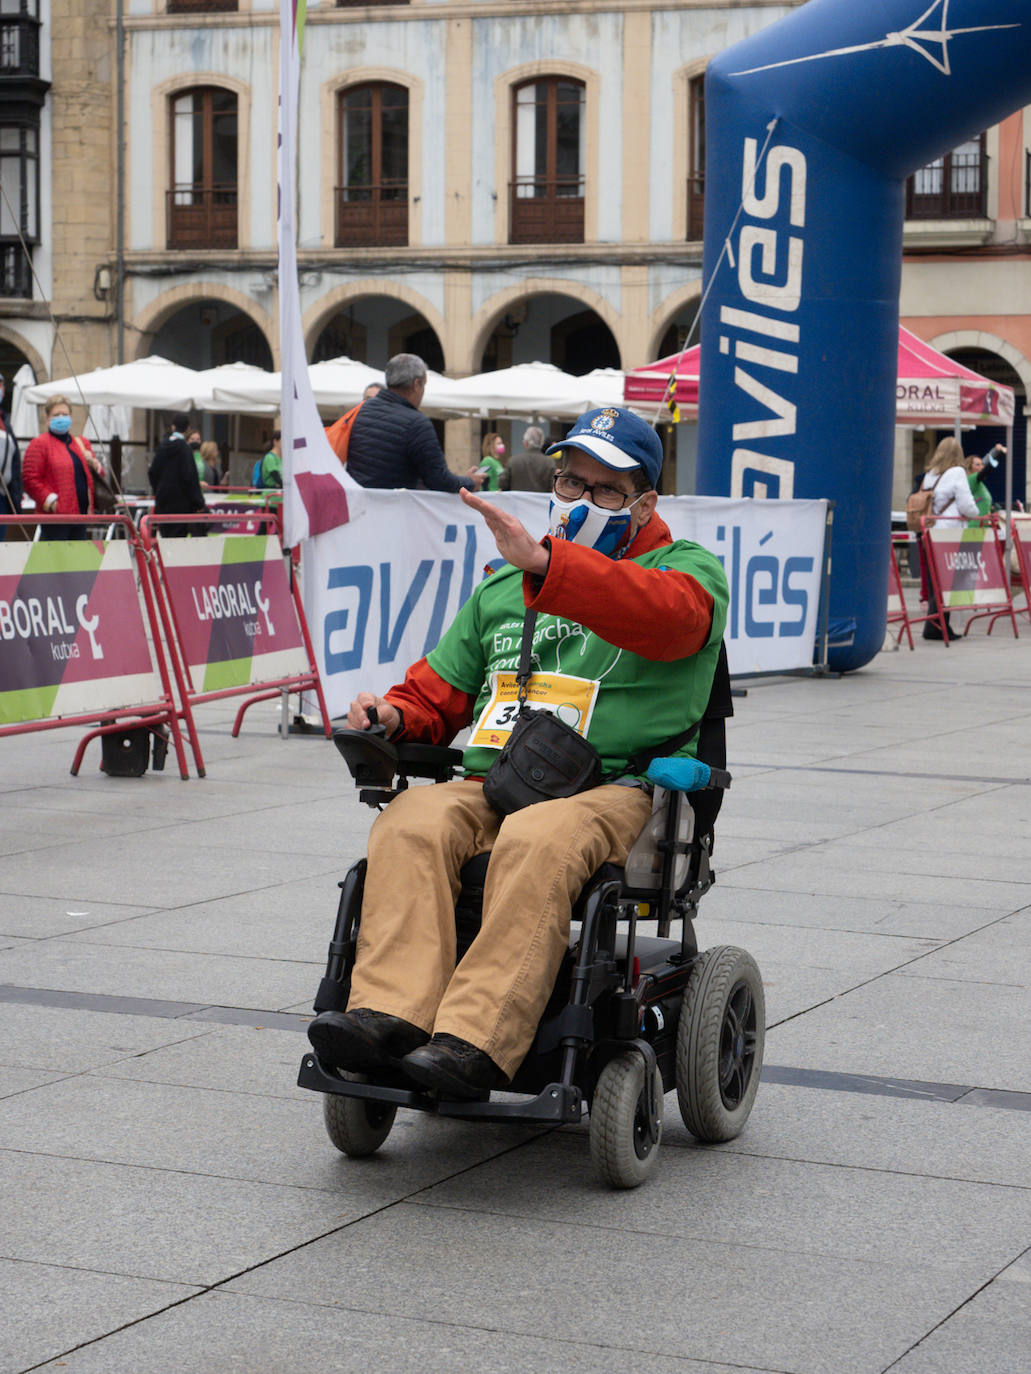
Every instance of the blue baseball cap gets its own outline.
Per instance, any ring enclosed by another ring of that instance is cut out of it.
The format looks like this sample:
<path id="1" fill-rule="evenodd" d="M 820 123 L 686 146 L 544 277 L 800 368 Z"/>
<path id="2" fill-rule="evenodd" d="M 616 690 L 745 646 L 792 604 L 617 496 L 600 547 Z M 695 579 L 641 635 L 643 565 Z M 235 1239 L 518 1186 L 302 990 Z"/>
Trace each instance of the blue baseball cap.
<path id="1" fill-rule="evenodd" d="M 580 417 L 563 440 L 548 447 L 545 451 L 548 455 L 557 454 L 568 448 L 577 448 L 604 465 L 618 471 L 627 471 L 639 467 L 644 470 L 653 489 L 657 487 L 663 460 L 662 444 L 656 432 L 645 420 L 624 408 L 606 407 L 589 411 Z"/>

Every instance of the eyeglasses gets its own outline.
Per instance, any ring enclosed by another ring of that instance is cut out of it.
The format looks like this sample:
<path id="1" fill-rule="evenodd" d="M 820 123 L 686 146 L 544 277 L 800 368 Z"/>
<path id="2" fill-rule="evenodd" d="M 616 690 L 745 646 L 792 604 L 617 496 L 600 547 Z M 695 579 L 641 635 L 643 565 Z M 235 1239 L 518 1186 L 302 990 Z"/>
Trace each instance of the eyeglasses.
<path id="1" fill-rule="evenodd" d="M 558 473 L 553 477 L 553 490 L 556 496 L 564 500 L 574 501 L 579 499 L 587 492 L 594 504 L 601 508 L 615 511 L 621 509 L 638 498 L 641 493 L 633 492 L 628 493 L 617 487 L 607 484 L 589 484 L 572 474 Z"/>

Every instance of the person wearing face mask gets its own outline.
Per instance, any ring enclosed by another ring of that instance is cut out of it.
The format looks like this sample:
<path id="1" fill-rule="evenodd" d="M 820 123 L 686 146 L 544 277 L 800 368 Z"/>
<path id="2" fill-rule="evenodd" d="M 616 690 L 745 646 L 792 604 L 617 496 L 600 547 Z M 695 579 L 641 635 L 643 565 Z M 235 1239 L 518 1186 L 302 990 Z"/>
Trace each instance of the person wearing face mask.
<path id="1" fill-rule="evenodd" d="M 500 435 L 494 431 L 484 436 L 481 446 L 481 460 L 477 471 L 484 477 L 482 491 L 496 491 L 500 489 L 500 481 L 505 470 L 503 459 L 506 452 L 506 447 Z"/>
<path id="2" fill-rule="evenodd" d="M 47 430 L 28 443 L 23 466 L 24 491 L 32 498 L 40 514 L 85 515 L 94 513 L 94 474 L 105 474 L 103 464 L 96 458 L 88 441 L 84 437 L 71 435 L 71 407 L 68 398 L 59 395 L 49 398 L 44 408 Z M 85 539 L 89 536 L 88 526 L 45 525 L 41 527 L 40 539 Z"/>
<path id="3" fill-rule="evenodd" d="M 725 627 L 729 593 L 722 565 L 712 553 L 691 541 L 674 540 L 655 508 L 663 448 L 652 427 L 626 409 L 611 407 L 585 413 L 558 446 L 549 532 L 538 540 L 510 512 L 465 491 L 460 498 L 484 518 L 507 564 L 479 583 L 435 648 L 382 697 L 361 691 L 349 709 L 351 728 L 368 729 L 372 707 L 390 738 L 444 744 L 471 723 L 462 780 L 404 791 L 379 815 L 371 831 L 359 939 L 347 1012 L 322 1012 L 309 1024 L 309 1037 L 323 1063 L 348 1071 L 398 1070 L 421 1086 L 449 1097 L 474 1098 L 509 1081 L 526 1055 L 567 946 L 572 904 L 587 878 L 604 862 L 622 863 L 651 813 L 641 754 L 695 756 L 692 726 L 706 714 Z M 528 700 L 584 734 L 602 759 L 603 783 L 572 797 L 539 801 L 500 818 L 485 799 L 482 780 L 508 738 L 516 712 L 515 681 L 526 610 L 535 610 Z M 469 857 L 491 851 L 480 932 L 456 968 L 453 904 L 458 872 Z"/>
<path id="4" fill-rule="evenodd" d="M 10 424 L 10 417 L 4 403 L 5 388 L 4 379 L 0 376 L 0 515 L 21 514 L 22 492 L 22 467 L 19 446 Z M 0 543 L 4 540 L 7 527 L 0 525 Z"/>

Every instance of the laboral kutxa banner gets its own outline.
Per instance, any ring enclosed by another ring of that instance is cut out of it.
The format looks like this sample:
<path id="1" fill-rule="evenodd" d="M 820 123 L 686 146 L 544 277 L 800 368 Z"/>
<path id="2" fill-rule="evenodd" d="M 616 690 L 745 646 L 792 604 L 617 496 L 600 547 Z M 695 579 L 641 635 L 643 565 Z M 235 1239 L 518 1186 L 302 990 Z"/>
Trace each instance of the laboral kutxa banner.
<path id="1" fill-rule="evenodd" d="M 287 578 L 284 558 L 277 537 L 268 535 L 162 540 L 161 558 L 182 651 L 196 692 L 216 691 L 305 673 L 309 667 Z"/>
<path id="2" fill-rule="evenodd" d="M 0 543 L 0 726 L 154 703 L 161 695 L 143 622 L 129 544 L 63 540 L 28 544 Z"/>
<path id="3" fill-rule="evenodd" d="M 489 565 L 498 563 L 497 549 L 483 521 L 449 493 L 369 490 L 365 512 L 360 518 L 302 543 L 302 574 L 305 608 L 331 716 L 342 715 L 359 689 L 381 692 L 401 679 L 407 666 L 432 648 Z M 726 635 L 731 673 L 742 674 L 811 666 L 819 607 L 826 514 L 825 501 L 767 501 L 680 497 L 659 499 L 659 512 L 676 538 L 693 540 L 716 552 L 726 570 L 732 596 Z M 536 535 L 546 531 L 549 497 L 540 493 L 497 493 L 489 497 L 511 511 Z"/>
<path id="4" fill-rule="evenodd" d="M 942 607 L 948 609 L 999 604 L 1008 601 L 1008 578 L 1005 571 L 1000 546 L 994 530 L 988 526 L 965 527 L 962 521 L 951 521 L 940 517 L 930 531 L 931 554 L 942 595 Z"/>

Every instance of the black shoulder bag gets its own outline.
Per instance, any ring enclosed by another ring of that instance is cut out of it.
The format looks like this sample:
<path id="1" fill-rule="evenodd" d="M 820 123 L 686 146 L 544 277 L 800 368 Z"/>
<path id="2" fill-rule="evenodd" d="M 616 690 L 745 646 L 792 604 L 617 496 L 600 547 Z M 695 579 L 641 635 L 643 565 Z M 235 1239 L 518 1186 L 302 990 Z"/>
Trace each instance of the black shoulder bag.
<path id="1" fill-rule="evenodd" d="M 507 741 L 488 771 L 483 783 L 484 794 L 491 807 L 502 817 L 539 801 L 572 796 L 598 785 L 602 778 L 601 756 L 589 742 L 550 711 L 531 709 L 526 702 L 527 686 L 531 673 L 532 642 L 536 611 L 527 609 L 524 620 L 518 673 L 518 713 Z"/>

